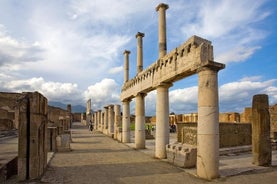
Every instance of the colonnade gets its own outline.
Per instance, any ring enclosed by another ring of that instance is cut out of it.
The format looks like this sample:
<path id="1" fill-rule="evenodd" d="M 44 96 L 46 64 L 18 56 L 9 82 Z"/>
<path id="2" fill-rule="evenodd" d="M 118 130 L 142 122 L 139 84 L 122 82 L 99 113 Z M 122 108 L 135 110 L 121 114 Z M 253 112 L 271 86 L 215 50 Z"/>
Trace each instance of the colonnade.
<path id="1" fill-rule="evenodd" d="M 160 158 L 166 158 L 166 145 L 169 144 L 169 89 L 177 79 L 176 78 L 180 79 L 193 74 L 198 74 L 198 122 L 197 139 L 198 143 L 197 148 L 197 175 L 202 178 L 209 179 L 217 178 L 219 175 L 219 120 L 218 97 L 218 89 L 217 74 L 219 70 L 224 68 L 224 64 L 213 62 L 213 55 L 212 46 L 208 44 L 204 50 L 204 46 L 193 56 L 196 63 L 198 58 L 202 58 L 195 68 L 190 65 L 186 68 L 189 72 L 183 71 L 182 77 L 178 76 L 164 80 L 159 78 L 156 82 L 152 79 L 152 86 L 147 88 L 142 86 L 143 82 L 139 84 L 140 80 L 144 80 L 146 71 L 144 74 L 143 71 L 143 65 L 142 38 L 144 37 L 144 33 L 138 32 L 136 36 L 137 40 L 137 76 L 129 83 L 129 57 L 130 51 L 125 50 L 124 55 L 124 85 L 122 89 L 125 91 L 121 96 L 123 107 L 122 141 L 126 143 L 130 142 L 130 132 L 129 128 L 130 120 L 130 101 L 135 97 L 135 147 L 139 149 L 145 148 L 145 104 L 144 100 L 148 91 L 157 90 L 156 101 L 156 124 L 155 157 Z M 157 6 L 156 10 L 159 14 L 159 57 L 158 61 L 171 56 L 176 62 L 178 54 L 176 48 L 176 52 L 167 57 L 166 28 L 166 15 L 165 13 L 168 8 L 168 5 L 162 3 Z M 193 45 L 189 45 L 186 50 L 187 54 L 190 53 L 191 47 Z M 149 74 L 154 76 L 155 71 L 151 67 Z M 197 43 L 193 42 L 194 46 L 198 47 Z M 176 68 L 173 72 L 177 72 Z M 144 76 L 139 78 L 138 76 Z"/>

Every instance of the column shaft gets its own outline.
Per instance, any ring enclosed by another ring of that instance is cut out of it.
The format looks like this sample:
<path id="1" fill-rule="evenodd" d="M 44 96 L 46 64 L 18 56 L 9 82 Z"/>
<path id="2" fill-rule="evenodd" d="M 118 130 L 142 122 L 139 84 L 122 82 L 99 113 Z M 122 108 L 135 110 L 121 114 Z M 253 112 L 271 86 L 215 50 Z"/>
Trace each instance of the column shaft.
<path id="1" fill-rule="evenodd" d="M 145 94 L 139 94 L 134 98 L 136 98 L 136 102 L 135 115 L 136 115 L 135 120 L 135 147 L 138 149 L 144 149 L 145 147 L 145 111 L 144 100 Z"/>
<path id="2" fill-rule="evenodd" d="M 117 139 L 118 139 L 117 135 L 118 135 L 120 123 L 121 118 L 120 111 L 120 105 L 114 105 L 114 138 Z"/>
<path id="3" fill-rule="evenodd" d="M 143 41 L 142 38 L 144 37 L 144 33 L 142 33 L 138 32 L 136 36 L 137 40 L 137 73 L 141 72 L 142 70 L 143 72 L 143 47 L 142 49 L 143 45 L 143 43 L 142 45 Z"/>
<path id="4" fill-rule="evenodd" d="M 129 79 L 129 57 L 130 51 L 126 50 L 124 52 L 124 83 L 128 81 Z"/>
<path id="5" fill-rule="evenodd" d="M 198 74 L 198 117 L 197 140 L 197 175 L 202 178 L 207 179 L 211 179 L 219 177 L 219 120 L 218 97 L 218 89 L 217 72 L 209 68 L 202 68 Z"/>
<path id="6" fill-rule="evenodd" d="M 132 142 L 130 140 L 130 101 L 128 100 L 122 102 L 123 104 L 123 109 L 122 126 L 122 142 L 124 143 L 128 143 Z"/>
<path id="7" fill-rule="evenodd" d="M 160 58 L 166 55 L 167 50 L 166 35 L 166 16 L 165 12 L 167 8 L 168 10 L 168 5 L 162 3 L 158 5 L 156 9 L 159 13 L 159 18 L 158 23 L 159 21 L 159 28 L 158 26 L 159 32 L 159 58 Z"/>
<path id="8" fill-rule="evenodd" d="M 104 133 L 107 134 L 108 124 L 108 107 L 103 107 L 105 108 L 104 115 Z"/>
<path id="9" fill-rule="evenodd" d="M 113 105 L 110 105 L 109 108 L 108 119 L 109 117 L 108 122 L 108 135 L 112 135 L 114 132 L 114 112 Z"/>
<path id="10" fill-rule="evenodd" d="M 155 157 L 160 158 L 166 158 L 166 144 L 169 144 L 169 100 L 168 91 L 169 85 L 163 85 L 157 87 L 157 91 L 156 110 L 156 134 L 155 153 Z"/>

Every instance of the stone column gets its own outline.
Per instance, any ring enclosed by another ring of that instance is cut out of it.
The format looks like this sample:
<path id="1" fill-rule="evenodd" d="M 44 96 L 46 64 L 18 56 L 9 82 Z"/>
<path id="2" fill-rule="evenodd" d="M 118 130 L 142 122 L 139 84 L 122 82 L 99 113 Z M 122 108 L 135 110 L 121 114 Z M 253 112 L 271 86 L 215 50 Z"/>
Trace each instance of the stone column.
<path id="1" fill-rule="evenodd" d="M 144 149 L 145 147 L 145 109 L 144 98 L 146 95 L 147 94 L 140 93 L 136 95 L 135 100 L 136 98 L 135 116 L 135 148 L 140 149 Z"/>
<path id="2" fill-rule="evenodd" d="M 123 109 L 122 126 L 122 142 L 124 143 L 128 143 L 132 142 L 130 140 L 130 100 L 125 100 L 121 103 L 123 103 Z"/>
<path id="3" fill-rule="evenodd" d="M 108 124 L 108 106 L 105 106 L 107 107 L 103 107 L 105 108 L 104 115 L 104 133 L 107 134 Z"/>
<path id="4" fill-rule="evenodd" d="M 114 138 L 117 139 L 118 139 L 117 136 L 119 129 L 121 116 L 120 113 L 120 105 L 114 105 Z"/>
<path id="5" fill-rule="evenodd" d="M 102 122 L 101 117 L 101 110 L 98 110 L 98 125 L 97 129 L 100 130 L 101 128 L 101 120 Z"/>
<path id="6" fill-rule="evenodd" d="M 94 112 L 93 119 L 94 117 L 94 129 L 96 129 L 97 119 L 97 112 Z"/>
<path id="7" fill-rule="evenodd" d="M 103 110 L 101 113 L 101 129 L 102 133 L 104 129 L 104 116 L 105 112 Z"/>
<path id="8" fill-rule="evenodd" d="M 143 72 L 143 51 L 142 46 L 143 48 L 142 44 L 143 42 L 142 38 L 144 37 L 144 33 L 139 32 L 136 34 L 137 42 L 137 73 L 141 72 L 142 70 Z"/>
<path id="9" fill-rule="evenodd" d="M 126 50 L 125 50 L 123 54 L 124 54 L 124 83 L 128 81 L 129 79 L 129 57 L 130 51 Z"/>
<path id="10" fill-rule="evenodd" d="M 164 84 L 157 87 L 157 91 L 156 110 L 156 134 L 155 153 L 155 157 L 160 158 L 166 158 L 166 144 L 169 144 L 169 102 L 168 89 L 173 85 L 171 84 Z"/>
<path id="11" fill-rule="evenodd" d="M 219 177 L 219 119 L 218 96 L 218 86 L 217 75 L 218 71 L 207 67 L 202 67 L 198 72 L 198 117 L 197 140 L 197 175 L 202 178 L 210 180 L 211 179 Z"/>
<path id="12" fill-rule="evenodd" d="M 159 31 L 159 58 L 160 58 L 166 55 L 167 51 L 166 34 L 166 16 L 165 11 L 170 7 L 166 4 L 162 3 L 156 7 L 156 11 L 160 12 L 159 13 Z"/>
<path id="13" fill-rule="evenodd" d="M 109 105 L 108 108 L 108 113 L 109 111 L 108 116 L 108 135 L 112 135 L 114 132 L 114 108 L 113 110 L 114 105 Z"/>
<path id="14" fill-rule="evenodd" d="M 271 165 L 272 153 L 271 147 L 270 132 L 270 116 L 269 111 L 268 96 L 264 94 L 258 94 L 260 95 L 256 95 L 253 97 L 252 106 L 252 149 L 253 159 L 252 163 L 255 165 L 262 166 L 269 166 Z"/>

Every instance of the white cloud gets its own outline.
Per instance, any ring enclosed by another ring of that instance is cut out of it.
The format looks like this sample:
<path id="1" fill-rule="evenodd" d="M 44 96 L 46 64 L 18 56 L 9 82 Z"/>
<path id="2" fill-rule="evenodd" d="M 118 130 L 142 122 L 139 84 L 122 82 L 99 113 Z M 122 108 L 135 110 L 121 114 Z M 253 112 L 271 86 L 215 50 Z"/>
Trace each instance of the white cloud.
<path id="1" fill-rule="evenodd" d="M 260 42 L 265 38 L 268 33 L 262 28 L 259 27 L 257 23 L 261 22 L 272 13 L 262 8 L 266 1 L 258 0 L 254 2 L 250 0 L 239 1 L 235 2 L 231 0 L 219 1 L 221 2 L 209 0 L 207 1 L 189 1 L 190 4 L 183 6 L 191 9 L 191 11 L 188 18 L 185 18 L 185 21 L 180 23 L 182 32 L 186 37 L 190 37 L 192 35 L 198 35 L 213 41 L 216 61 L 226 63 L 243 61 L 252 56 L 255 51 L 261 47 Z"/>
<path id="2" fill-rule="evenodd" d="M 5 27 L 4 26 L 0 24 L 0 67 L 9 67 L 11 71 L 12 70 L 18 70 L 19 66 L 23 65 L 25 61 L 26 62 L 34 62 L 40 60 L 40 55 L 42 51 L 42 50 L 39 46 L 34 43 L 29 43 L 25 41 L 20 41 L 14 38 L 9 35 L 8 34 Z"/>
<path id="3" fill-rule="evenodd" d="M 82 93 L 78 88 L 77 84 L 69 83 L 62 83 L 56 82 L 46 81 L 41 77 L 37 78 L 33 78 L 22 80 L 18 80 L 2 81 L 2 76 L 1 79 L 1 90 L 5 91 L 18 92 L 18 93 L 31 91 L 37 91 L 41 93 L 50 101 L 57 101 L 65 103 L 71 102 L 75 104 L 83 104 L 83 98 Z"/>
<path id="4" fill-rule="evenodd" d="M 91 99 L 92 105 L 92 110 L 96 110 L 101 109 L 105 106 L 111 104 L 121 104 L 119 95 L 120 93 L 120 88 L 116 81 L 112 79 L 105 78 L 99 82 L 98 82 L 93 85 L 89 86 L 87 90 L 84 92 L 84 96 L 86 100 Z"/>
<path id="5" fill-rule="evenodd" d="M 115 67 L 110 69 L 108 72 L 108 73 L 113 74 L 122 73 L 123 71 L 123 66 L 118 66 L 120 67 Z"/>

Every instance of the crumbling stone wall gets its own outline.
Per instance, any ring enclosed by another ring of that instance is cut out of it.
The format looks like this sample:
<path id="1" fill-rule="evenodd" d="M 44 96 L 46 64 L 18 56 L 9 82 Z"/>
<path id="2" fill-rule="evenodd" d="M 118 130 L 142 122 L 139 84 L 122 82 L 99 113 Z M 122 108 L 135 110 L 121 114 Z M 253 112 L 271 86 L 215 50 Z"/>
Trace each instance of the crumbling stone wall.
<path id="1" fill-rule="evenodd" d="M 19 131 L 18 129 L 19 136 L 18 163 L 18 179 L 22 181 L 23 180 L 34 179 L 40 177 L 43 173 L 46 168 L 47 162 L 47 146 L 46 142 L 47 138 L 47 119 L 48 101 L 44 96 L 37 92 L 32 93 L 28 92 L 29 93 L 23 93 L 17 101 L 17 107 L 19 111 Z"/>
<path id="2" fill-rule="evenodd" d="M 245 123 L 241 124 L 235 123 L 220 123 L 219 126 L 219 134 L 220 148 L 227 147 L 231 147 L 247 145 L 251 145 L 251 124 Z M 196 146 L 197 144 L 197 123 L 177 123 L 177 141 L 182 143 Z"/>

